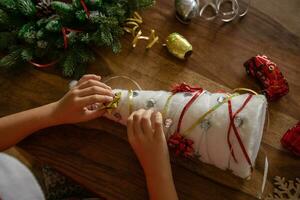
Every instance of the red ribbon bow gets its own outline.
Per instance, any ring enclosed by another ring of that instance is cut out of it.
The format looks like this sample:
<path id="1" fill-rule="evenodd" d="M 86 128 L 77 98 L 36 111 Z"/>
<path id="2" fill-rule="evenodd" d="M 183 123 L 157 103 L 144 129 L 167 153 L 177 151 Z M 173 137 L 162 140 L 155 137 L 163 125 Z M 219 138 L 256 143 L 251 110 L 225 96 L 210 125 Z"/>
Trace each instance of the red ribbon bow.
<path id="1" fill-rule="evenodd" d="M 174 94 L 181 92 L 195 92 L 200 90 L 204 90 L 202 88 L 196 87 L 192 87 L 185 83 L 180 83 L 182 84 L 177 84 L 172 87 L 171 92 Z"/>
<path id="2" fill-rule="evenodd" d="M 181 92 L 196 92 L 193 96 L 184 107 L 179 118 L 176 131 L 168 140 L 168 144 L 170 147 L 175 149 L 175 155 L 182 154 L 186 157 L 190 157 L 194 155 L 194 150 L 192 146 L 193 145 L 193 141 L 184 137 L 180 133 L 181 126 L 183 118 L 186 112 L 197 98 L 198 98 L 203 91 L 203 89 L 202 88 L 192 87 L 188 85 L 185 83 L 180 83 L 182 84 L 175 85 L 171 91 L 174 94 Z"/>
<path id="3" fill-rule="evenodd" d="M 191 140 L 186 138 L 178 133 L 174 133 L 168 140 L 168 146 L 175 149 L 175 155 L 182 155 L 186 157 L 190 157 L 194 155 L 194 150 L 192 146 L 194 142 Z"/>

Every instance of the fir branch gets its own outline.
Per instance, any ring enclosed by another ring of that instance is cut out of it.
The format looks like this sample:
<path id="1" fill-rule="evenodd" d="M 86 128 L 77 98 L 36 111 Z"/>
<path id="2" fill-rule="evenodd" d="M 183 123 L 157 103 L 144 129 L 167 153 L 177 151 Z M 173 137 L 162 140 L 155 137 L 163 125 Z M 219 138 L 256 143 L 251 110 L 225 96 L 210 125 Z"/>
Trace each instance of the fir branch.
<path id="1" fill-rule="evenodd" d="M 31 17 L 35 16 L 36 12 L 36 8 L 32 1 L 30 0 L 16 0 L 16 4 L 18 8 L 18 9 L 22 14 L 26 16 Z"/>
<path id="2" fill-rule="evenodd" d="M 32 60 L 33 57 L 33 53 L 32 49 L 26 48 L 27 49 L 23 49 L 21 52 L 21 57 L 24 61 L 28 61 Z"/>
<path id="3" fill-rule="evenodd" d="M 52 9 L 56 11 L 57 13 L 62 15 L 67 16 L 71 13 L 72 13 L 73 9 L 72 5 L 71 4 L 63 3 L 65 2 L 56 1 L 52 1 L 51 4 Z"/>
<path id="4" fill-rule="evenodd" d="M 0 25 L 5 27 L 6 26 L 10 25 L 9 24 L 9 18 L 6 12 L 1 9 L 0 10 Z"/>
<path id="5" fill-rule="evenodd" d="M 121 50 L 121 44 L 119 40 L 114 40 L 114 42 L 112 44 L 112 49 L 113 53 L 119 53 Z"/>
<path id="6" fill-rule="evenodd" d="M 14 0 L 0 0 L 0 7 L 4 8 L 4 9 L 12 12 L 16 12 L 17 8 L 16 1 Z"/>
<path id="7" fill-rule="evenodd" d="M 58 20 L 52 20 L 50 21 L 49 21 L 45 27 L 46 29 L 47 30 L 51 32 L 60 32 L 62 28 L 62 25 L 60 21 Z"/>
<path id="8" fill-rule="evenodd" d="M 62 65 L 63 75 L 69 77 L 73 76 L 77 63 L 76 61 L 76 57 L 72 53 L 68 53 L 65 58 Z"/>
<path id="9" fill-rule="evenodd" d="M 16 66 L 22 61 L 21 54 L 22 49 L 17 49 L 13 51 L 9 54 L 3 57 L 0 61 L 0 67 L 2 67 L 8 69 Z"/>
<path id="10" fill-rule="evenodd" d="M 121 50 L 120 36 L 124 33 L 122 26 L 125 20 L 133 11 L 153 4 L 154 0 L 84 0 L 90 12 L 89 17 L 81 4 L 81 0 L 74 0 L 70 3 L 64 3 L 70 1 L 63 1 L 57 0 L 51 2 L 51 17 L 45 17 L 41 10 L 36 9 L 37 3 L 33 0 L 0 0 L 0 50 L 7 50 L 11 53 L 1 59 L 0 63 L 1 67 L 5 66 L 10 68 L 14 66 L 24 66 L 21 64 L 30 60 L 51 61 L 59 59 L 64 76 L 75 76 L 82 75 L 86 65 L 95 59 L 92 51 L 90 50 L 92 46 L 108 46 L 115 54 Z M 62 27 L 80 31 L 71 31 L 67 33 L 68 49 L 64 48 L 65 41 L 61 31 Z"/>
<path id="11" fill-rule="evenodd" d="M 22 39 L 26 42 L 30 44 L 33 44 L 35 42 L 36 38 L 36 30 L 35 30 L 36 28 L 34 23 L 31 22 L 26 24 L 19 30 L 18 37 Z"/>
<path id="12" fill-rule="evenodd" d="M 77 56 L 79 63 L 86 64 L 94 61 L 95 59 L 94 54 L 91 50 L 87 49 L 78 48 L 80 49 L 77 52 Z"/>

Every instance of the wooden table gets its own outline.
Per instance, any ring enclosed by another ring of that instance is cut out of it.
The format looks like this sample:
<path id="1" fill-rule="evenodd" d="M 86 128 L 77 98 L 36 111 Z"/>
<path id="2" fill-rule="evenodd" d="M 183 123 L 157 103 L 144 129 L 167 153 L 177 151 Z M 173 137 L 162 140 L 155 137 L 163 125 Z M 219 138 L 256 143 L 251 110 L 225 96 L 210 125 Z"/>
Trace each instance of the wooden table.
<path id="1" fill-rule="evenodd" d="M 183 25 L 175 19 L 174 14 L 173 1 L 163 0 L 157 2 L 156 6 L 143 12 L 144 23 L 142 27 L 144 33 L 149 33 L 151 29 L 155 29 L 162 42 L 170 32 L 178 32 L 184 35 L 193 45 L 194 53 L 187 61 L 180 61 L 170 55 L 165 48 L 159 45 L 154 46 L 149 52 L 144 50 L 145 45 L 141 41 L 135 50 L 130 47 L 131 36 L 127 35 L 122 39 L 123 51 L 116 56 L 108 50 L 100 49 L 98 59 L 89 69 L 89 73 L 97 73 L 105 76 L 126 75 L 139 82 L 143 89 L 168 89 L 171 84 L 183 81 L 193 84 L 197 84 L 211 91 L 222 89 L 226 91 L 239 87 L 245 87 L 259 90 L 258 84 L 246 75 L 242 63 L 256 54 L 266 54 L 278 65 L 289 82 L 290 88 L 290 93 L 279 101 L 269 104 L 270 123 L 268 131 L 264 133 L 261 149 L 257 161 L 257 166 L 251 181 L 244 181 L 218 169 L 203 164 L 172 157 L 172 166 L 177 190 L 181 199 L 254 199 L 260 187 L 263 171 L 264 155 L 268 155 L 269 163 L 269 174 L 265 193 L 271 192 L 272 177 L 279 175 L 292 179 L 300 176 L 300 160 L 282 149 L 279 141 L 285 131 L 296 123 L 300 118 L 300 72 L 299 68 L 300 62 L 300 2 L 296 0 L 285 2 L 280 0 L 266 1 L 252 0 L 252 7 L 246 17 L 227 24 L 217 21 L 209 22 L 198 19 L 194 20 L 190 25 Z M 126 140 L 126 130 L 122 126 L 104 119 L 99 119 L 81 124 L 55 127 L 40 131 L 22 142 L 20 146 L 41 161 L 51 165 L 101 196 L 110 199 L 147 199 L 147 194 L 144 176 L 136 158 Z M 68 81 L 50 69 L 42 71 L 31 68 L 18 76 L 6 73 L 0 73 L 0 115 L 2 116 L 38 106 L 57 100 L 68 90 Z"/>

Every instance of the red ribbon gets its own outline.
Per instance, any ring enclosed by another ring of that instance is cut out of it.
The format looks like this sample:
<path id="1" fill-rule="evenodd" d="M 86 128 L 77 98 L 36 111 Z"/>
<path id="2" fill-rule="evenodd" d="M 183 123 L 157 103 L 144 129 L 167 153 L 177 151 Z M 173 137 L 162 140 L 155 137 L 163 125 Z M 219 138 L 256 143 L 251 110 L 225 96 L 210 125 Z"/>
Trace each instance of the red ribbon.
<path id="1" fill-rule="evenodd" d="M 68 39 L 67 34 L 71 33 L 69 32 L 74 32 L 78 33 L 79 32 L 83 32 L 80 30 L 72 29 L 64 27 L 63 26 L 62 31 L 64 42 L 64 48 L 67 49 L 68 47 Z"/>
<path id="2" fill-rule="evenodd" d="M 234 123 L 234 119 L 238 113 L 240 113 L 245 107 L 251 99 L 254 96 L 250 94 L 249 95 L 244 102 L 240 108 L 233 114 L 232 111 L 231 101 L 229 99 L 228 104 L 228 108 L 230 120 L 230 123 L 227 135 L 227 139 L 230 150 L 233 157 L 236 163 L 237 161 L 237 160 L 233 151 L 232 146 L 230 142 L 230 138 L 231 128 L 232 127 L 236 136 L 243 153 L 247 161 L 251 167 L 251 171 L 253 171 L 253 167 L 251 163 L 251 161 L 244 145 L 241 139 L 238 131 Z"/>
<path id="3" fill-rule="evenodd" d="M 182 153 L 185 157 L 189 157 L 194 155 L 194 150 L 192 146 L 193 145 L 193 141 L 189 139 L 186 138 L 180 134 L 180 130 L 182 122 L 184 115 L 186 112 L 203 91 L 203 89 L 201 88 L 194 88 L 184 83 L 181 83 L 183 84 L 177 85 L 172 89 L 173 94 L 180 92 L 192 92 L 197 91 L 194 95 L 184 107 L 179 118 L 179 119 L 176 131 L 168 140 L 168 144 L 170 147 L 175 149 L 175 154 L 177 155 Z"/>
<path id="4" fill-rule="evenodd" d="M 66 28 L 63 27 L 62 30 L 63 37 L 64 41 L 64 48 L 67 49 L 68 45 L 67 32 L 66 34 L 67 30 L 66 32 Z"/>
<path id="5" fill-rule="evenodd" d="M 84 1 L 84 0 L 79 1 L 81 2 L 82 8 L 83 6 L 85 13 L 86 11 L 87 16 L 90 17 L 90 13 Z"/>
<path id="6" fill-rule="evenodd" d="M 57 60 L 51 62 L 50 63 L 44 64 L 42 64 L 36 63 L 32 61 L 28 61 L 28 62 L 36 67 L 41 68 L 46 68 L 54 65 L 59 61 Z"/>
<path id="7" fill-rule="evenodd" d="M 181 124 L 184 116 L 186 112 L 190 107 L 193 103 L 199 96 L 203 91 L 202 87 L 201 89 L 200 87 L 199 89 L 190 100 L 184 107 L 179 118 L 179 119 L 176 131 L 178 133 L 180 133 Z"/>
<path id="8" fill-rule="evenodd" d="M 181 92 L 195 92 L 200 90 L 203 91 L 203 89 L 201 88 L 196 87 L 192 87 L 185 83 L 180 83 L 182 84 L 177 84 L 172 87 L 171 91 L 173 94 Z"/>

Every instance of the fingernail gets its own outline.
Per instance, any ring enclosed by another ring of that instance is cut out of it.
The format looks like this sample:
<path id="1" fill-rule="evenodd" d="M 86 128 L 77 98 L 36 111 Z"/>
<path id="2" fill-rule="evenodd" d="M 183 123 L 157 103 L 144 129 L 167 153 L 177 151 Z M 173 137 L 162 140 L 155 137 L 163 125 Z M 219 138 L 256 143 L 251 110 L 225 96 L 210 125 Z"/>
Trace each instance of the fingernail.
<path id="1" fill-rule="evenodd" d="M 113 97 L 109 96 L 108 95 L 108 100 L 111 101 L 113 101 Z"/>

